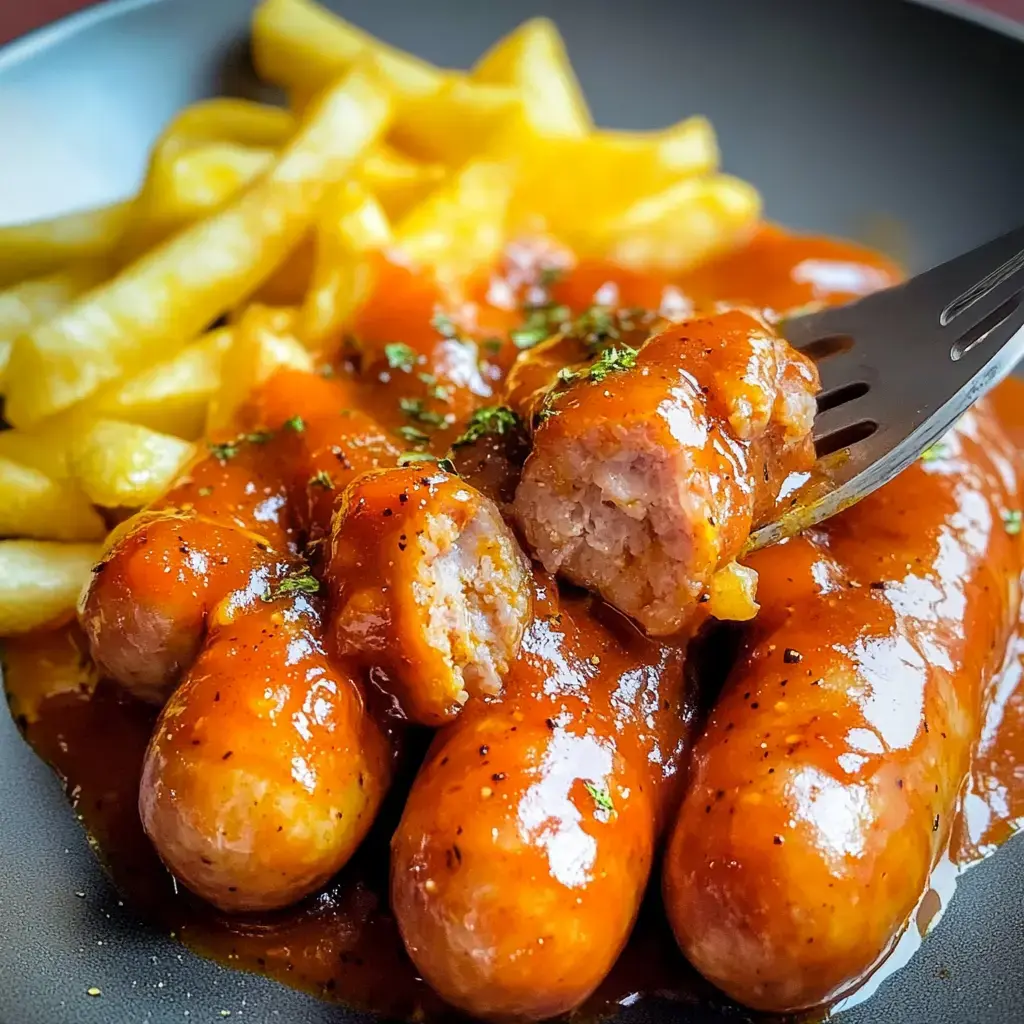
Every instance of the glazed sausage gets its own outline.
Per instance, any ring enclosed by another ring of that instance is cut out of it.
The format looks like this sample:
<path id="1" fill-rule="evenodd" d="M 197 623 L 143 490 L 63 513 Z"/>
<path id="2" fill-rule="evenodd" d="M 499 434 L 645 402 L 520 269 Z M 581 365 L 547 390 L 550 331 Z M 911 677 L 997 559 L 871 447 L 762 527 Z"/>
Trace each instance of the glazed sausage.
<path id="1" fill-rule="evenodd" d="M 828 1002 L 856 985 L 885 957 L 927 887 L 930 872 L 945 845 L 994 674 L 999 670 L 1020 606 L 1021 549 L 1015 533 L 1021 500 L 1018 459 L 988 411 L 978 406 L 941 445 L 941 457 L 913 465 L 892 483 L 810 534 L 751 558 L 760 576 L 761 613 L 693 755 L 690 785 L 672 834 L 664 870 L 664 899 L 679 944 L 694 966 L 733 997 L 754 1008 L 787 1012 Z"/>
<path id="2" fill-rule="evenodd" d="M 94 660 L 102 672 L 144 700 L 162 704 L 198 652 L 204 633 L 207 613 L 226 593 L 247 587 L 254 566 L 295 551 L 284 488 L 259 441 L 241 439 L 208 451 L 151 509 L 136 514 L 111 534 L 104 553 L 81 599 L 79 615 Z"/>
<path id="3" fill-rule="evenodd" d="M 456 476 L 422 465 L 362 474 L 343 493 L 334 523 L 326 574 L 331 593 L 333 645 L 338 656 L 355 658 L 384 669 L 408 718 L 424 724 L 439 724 L 455 716 L 470 695 L 494 695 L 515 658 L 530 613 L 532 590 L 528 563 L 494 503 Z"/>
<path id="4" fill-rule="evenodd" d="M 814 462 L 810 436 L 818 378 L 813 366 L 754 316 L 735 311 L 664 328 L 639 349 L 611 346 L 590 362 L 558 373 L 539 409 L 541 418 L 514 502 L 515 517 L 531 548 L 546 569 L 592 589 L 643 625 L 651 635 L 669 635 L 682 627 L 702 596 L 713 595 L 712 576 L 735 559 L 755 522 L 770 511 L 786 474 Z"/>
<path id="5" fill-rule="evenodd" d="M 322 645 L 321 613 L 314 599 L 293 593 L 274 599 L 287 575 L 261 594 L 234 595 L 211 615 L 210 632 L 200 656 L 164 708 L 146 755 L 140 789 L 140 814 L 145 828 L 165 864 L 189 889 L 226 911 L 264 910 L 288 905 L 320 886 L 345 863 L 365 834 L 390 780 L 389 745 L 364 707 L 360 691 L 351 677 L 327 658 Z"/>
<path id="6" fill-rule="evenodd" d="M 476 1017 L 541 1019 L 573 1009 L 600 983 L 627 939 L 650 871 L 656 837 L 670 803 L 688 726 L 680 649 L 645 639 L 625 620 L 604 607 L 611 621 L 601 621 L 586 598 L 559 599 L 553 587 L 541 581 L 535 596 L 535 615 L 501 697 L 491 701 L 471 700 L 454 723 L 440 731 L 414 784 L 392 843 L 392 905 L 410 956 L 429 983 L 448 1001 Z"/>

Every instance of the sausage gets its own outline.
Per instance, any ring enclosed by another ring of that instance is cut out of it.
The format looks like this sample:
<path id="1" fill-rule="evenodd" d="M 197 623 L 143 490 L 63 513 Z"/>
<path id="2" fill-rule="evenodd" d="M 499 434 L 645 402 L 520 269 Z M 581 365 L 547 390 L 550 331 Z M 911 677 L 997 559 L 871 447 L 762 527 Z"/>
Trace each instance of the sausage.
<path id="1" fill-rule="evenodd" d="M 760 577 L 761 614 L 693 752 L 689 789 L 675 823 L 664 866 L 664 899 L 680 947 L 699 971 L 737 1000 L 756 1009 L 790 1011 L 826 1003 L 857 985 L 881 962 L 912 915 L 946 842 L 986 703 L 1020 610 L 1021 549 L 1018 537 L 1021 484 L 1017 457 L 988 410 L 978 406 L 942 444 L 940 457 L 914 464 L 892 483 L 811 533 L 750 558 Z"/>
<path id="2" fill-rule="evenodd" d="M 593 589 L 656 636 L 680 630 L 701 598 L 714 595 L 713 576 L 734 560 L 758 519 L 769 515 L 786 474 L 814 462 L 810 434 L 818 382 L 814 366 L 751 314 L 734 311 L 664 328 L 639 349 L 612 344 L 591 361 L 559 372 L 539 408 L 540 420 L 514 501 L 515 518 L 533 552 L 547 570 Z"/>
<path id="3" fill-rule="evenodd" d="M 334 523 L 326 574 L 331 594 L 331 632 L 335 653 L 383 667 L 405 714 L 417 723 L 437 725 L 455 716 L 470 695 L 496 695 L 516 655 L 530 613 L 532 590 L 528 563 L 494 503 L 458 477 L 423 465 L 365 473 L 355 479 L 343 493 Z"/>
<path id="4" fill-rule="evenodd" d="M 203 457 L 151 508 L 133 516 L 113 532 L 80 602 L 79 619 L 89 642 L 91 656 L 102 672 L 142 699 L 161 705 L 196 655 L 203 638 L 207 612 L 230 591 L 248 586 L 254 565 L 291 554 L 296 549 L 283 486 L 270 465 L 259 434 L 256 440 L 245 439 L 217 446 Z"/>
<path id="5" fill-rule="evenodd" d="M 656 837 L 671 803 L 690 720 L 682 672 L 682 649 L 643 638 L 628 621 L 584 598 L 559 599 L 551 583 L 538 580 L 534 616 L 501 697 L 491 700 L 471 699 L 455 722 L 439 731 L 412 788 L 392 844 L 391 879 L 392 906 L 410 956 L 430 985 L 457 1007 L 477 1017 L 541 1019 L 565 1012 L 580 1004 L 608 972 L 629 935 L 650 870 Z"/>
<path id="6" fill-rule="evenodd" d="M 265 910 L 285 906 L 318 888 L 346 862 L 368 830 L 390 779 L 390 749 L 372 717 L 365 712 L 360 691 L 352 677 L 325 656 L 322 640 L 321 612 L 315 599 L 293 591 L 278 597 L 280 580 L 261 595 L 234 595 L 212 613 L 209 636 L 199 657 L 164 708 L 147 751 L 141 780 L 139 810 L 146 831 L 166 865 L 188 888 L 225 911 Z"/>

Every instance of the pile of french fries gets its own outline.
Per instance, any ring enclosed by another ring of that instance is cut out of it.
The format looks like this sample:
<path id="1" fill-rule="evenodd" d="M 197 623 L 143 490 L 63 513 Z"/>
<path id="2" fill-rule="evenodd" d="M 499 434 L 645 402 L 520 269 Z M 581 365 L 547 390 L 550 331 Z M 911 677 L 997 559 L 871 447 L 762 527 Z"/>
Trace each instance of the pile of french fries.
<path id="1" fill-rule="evenodd" d="M 265 0 L 253 16 L 253 45 L 256 68 L 290 97 L 287 110 L 224 97 L 197 103 L 171 121 L 153 150 L 145 180 L 134 199 L 41 223 L 0 228 L 0 388 L 8 427 L 0 436 L 0 637 L 23 633 L 67 620 L 111 523 L 156 498 L 195 456 L 203 438 L 227 429 L 249 390 L 282 366 L 313 369 L 319 352 L 342 332 L 372 288 L 372 267 L 381 253 L 410 262 L 451 289 L 493 263 L 509 240 L 540 231 L 582 254 L 630 265 L 679 271 L 733 245 L 751 231 L 760 214 L 759 196 L 749 184 L 719 173 L 716 141 L 708 121 L 695 116 L 658 132 L 634 133 L 596 129 L 556 28 L 546 19 L 529 20 L 489 50 L 469 72 L 441 69 L 377 40 L 308 0 Z"/>

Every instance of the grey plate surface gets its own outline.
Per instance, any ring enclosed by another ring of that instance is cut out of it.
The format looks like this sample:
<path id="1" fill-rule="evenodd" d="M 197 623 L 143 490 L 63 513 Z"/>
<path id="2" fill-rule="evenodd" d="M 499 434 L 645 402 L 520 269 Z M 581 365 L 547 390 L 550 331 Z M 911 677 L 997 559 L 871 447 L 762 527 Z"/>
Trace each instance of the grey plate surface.
<path id="1" fill-rule="evenodd" d="M 522 18 L 542 11 L 557 19 L 599 121 L 618 127 L 654 127 L 692 111 L 710 114 L 719 132 L 728 169 L 754 180 L 765 193 L 769 215 L 789 225 L 867 240 L 888 249 L 914 269 L 933 264 L 1024 221 L 1024 43 L 1011 27 L 986 19 L 1005 34 L 927 7 L 885 0 L 503 0 L 502 4 L 458 0 L 336 0 L 332 5 L 368 29 L 440 63 L 463 66 Z M 199 959 L 145 926 L 117 901 L 50 773 L 23 744 L 5 710 L 0 709 L 0 1020 L 7 1024 L 120 1024 L 231 1020 L 304 1024 L 356 1020 L 355 1015 L 257 977 L 240 974 Z M 244 57 L 249 0 L 131 0 L 102 6 L 28 38 L 0 53 L 0 224 L 126 196 L 141 179 L 146 149 L 170 114 L 190 100 L 223 91 L 245 94 L 254 88 Z M 887 981 L 874 998 L 842 1015 L 842 1023 L 995 1024 L 1024 1018 L 1024 847 L 1021 841 L 967 874 L 948 913 L 910 965 Z M 699 1011 L 652 1003 L 631 1007 L 621 1018 L 652 1023 L 722 1019 Z"/>

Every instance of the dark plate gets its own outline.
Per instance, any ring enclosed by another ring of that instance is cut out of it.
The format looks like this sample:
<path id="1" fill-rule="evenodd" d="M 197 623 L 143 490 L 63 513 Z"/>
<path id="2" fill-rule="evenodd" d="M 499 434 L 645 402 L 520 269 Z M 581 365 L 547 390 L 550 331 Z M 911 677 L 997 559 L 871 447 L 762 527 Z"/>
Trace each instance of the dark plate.
<path id="1" fill-rule="evenodd" d="M 964 18 L 895 0 L 568 0 L 477 3 L 470 0 L 338 0 L 331 5 L 370 30 L 443 64 L 466 65 L 503 32 L 540 9 L 557 19 L 599 121 L 608 125 L 651 128 L 698 110 L 711 116 L 718 129 L 729 169 L 754 181 L 766 194 L 768 215 L 790 225 L 864 239 L 894 251 L 916 270 L 1024 221 L 1024 33 L 993 17 Z M 0 1018 L 5 1024 L 211 1022 L 229 1019 L 297 1024 L 355 1019 L 354 1015 L 268 981 L 205 962 L 143 925 L 117 900 L 52 776 L 21 741 L 5 710 L 0 712 Z M 138 185 L 147 148 L 165 120 L 182 104 L 216 92 L 246 93 L 255 88 L 244 58 L 249 0 L 129 0 L 100 7 L 23 40 L 0 55 L 0 222 L 21 220 L 120 197 Z M 843 1023 L 993 1024 L 1023 1019 L 1024 1003 L 1024 843 L 1012 844 L 965 878 L 948 913 L 910 965 L 886 982 L 874 998 L 841 1016 Z M 708 1014 L 650 1002 L 623 1012 L 631 1021 L 709 1020 Z"/>

